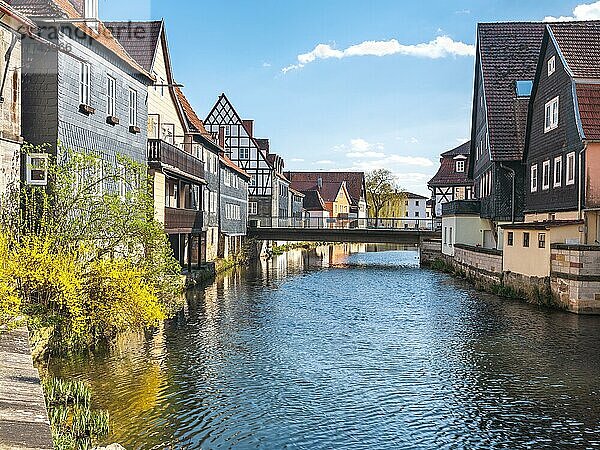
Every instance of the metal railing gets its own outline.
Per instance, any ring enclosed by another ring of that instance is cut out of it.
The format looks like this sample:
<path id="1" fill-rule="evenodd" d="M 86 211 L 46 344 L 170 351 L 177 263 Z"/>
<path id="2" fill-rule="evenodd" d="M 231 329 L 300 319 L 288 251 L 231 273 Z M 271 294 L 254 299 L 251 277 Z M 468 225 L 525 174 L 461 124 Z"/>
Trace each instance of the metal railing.
<path id="1" fill-rule="evenodd" d="M 147 154 L 148 162 L 159 162 L 177 168 L 183 172 L 199 178 L 204 178 L 204 163 L 193 155 L 177 147 L 162 140 L 154 139 L 149 139 L 148 142 Z"/>
<path id="2" fill-rule="evenodd" d="M 370 218 L 324 218 L 320 217 L 300 218 L 264 217 L 249 218 L 249 226 L 253 227 L 272 228 L 292 228 L 315 229 L 379 229 L 402 230 L 436 230 L 436 225 L 434 219 L 402 218 L 382 218 L 378 219 Z"/>

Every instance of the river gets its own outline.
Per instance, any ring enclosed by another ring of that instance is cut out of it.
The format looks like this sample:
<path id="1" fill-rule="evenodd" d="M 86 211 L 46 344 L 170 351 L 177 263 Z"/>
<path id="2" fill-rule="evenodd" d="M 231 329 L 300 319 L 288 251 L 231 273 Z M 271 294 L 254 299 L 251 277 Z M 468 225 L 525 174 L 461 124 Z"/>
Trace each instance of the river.
<path id="1" fill-rule="evenodd" d="M 122 337 L 113 349 L 91 357 L 52 360 L 49 369 L 53 375 L 89 380 L 95 396 L 94 405 L 110 410 L 113 430 L 107 442 L 119 442 L 129 449 L 282 449 L 381 449 L 600 448 L 600 319 L 553 311 L 476 292 L 463 283 L 434 271 L 419 269 L 417 251 L 396 251 L 364 246 L 351 252 L 349 247 L 326 247 L 308 251 L 296 251 L 228 273 L 206 288 L 192 291 L 185 312 L 151 335 Z"/>

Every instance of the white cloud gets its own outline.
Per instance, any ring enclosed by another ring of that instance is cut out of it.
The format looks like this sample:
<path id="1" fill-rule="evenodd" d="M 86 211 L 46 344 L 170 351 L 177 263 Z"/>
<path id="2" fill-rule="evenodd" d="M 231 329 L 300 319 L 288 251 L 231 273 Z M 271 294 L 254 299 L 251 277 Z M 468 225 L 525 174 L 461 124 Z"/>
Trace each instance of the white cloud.
<path id="1" fill-rule="evenodd" d="M 262 65 L 264 68 L 268 68 L 272 66 L 271 63 L 265 62 L 264 61 Z"/>
<path id="2" fill-rule="evenodd" d="M 600 1 L 598 1 L 588 4 L 581 4 L 577 6 L 573 9 L 572 16 L 562 16 L 558 17 L 548 16 L 543 19 L 544 22 L 568 21 L 579 20 L 596 20 L 600 19 Z"/>
<path id="3" fill-rule="evenodd" d="M 334 164 L 334 162 L 330 160 L 320 160 L 313 163 L 316 165 L 329 165 Z"/>
<path id="4" fill-rule="evenodd" d="M 461 9 L 463 10 L 458 10 L 454 12 L 455 14 L 460 15 L 468 15 L 472 12 L 468 9 Z"/>
<path id="5" fill-rule="evenodd" d="M 380 152 L 367 151 L 365 152 L 352 152 L 346 153 L 346 157 L 351 158 L 381 158 L 385 157 L 385 154 Z"/>
<path id="6" fill-rule="evenodd" d="M 339 59 L 356 56 L 375 56 L 379 57 L 397 54 L 434 59 L 450 56 L 474 56 L 475 52 L 475 46 L 454 40 L 448 36 L 443 36 L 439 36 L 430 42 L 408 45 L 401 44 L 395 39 L 391 39 L 387 41 L 366 41 L 349 47 L 343 50 L 336 49 L 328 44 L 319 44 L 311 51 L 297 56 L 297 63 L 285 67 L 281 70 L 284 74 L 290 71 L 300 69 L 306 65 L 317 60 L 323 60 L 332 58 Z"/>
<path id="7" fill-rule="evenodd" d="M 289 161 L 294 162 L 304 162 L 305 160 L 306 159 L 298 158 L 293 158 Z"/>

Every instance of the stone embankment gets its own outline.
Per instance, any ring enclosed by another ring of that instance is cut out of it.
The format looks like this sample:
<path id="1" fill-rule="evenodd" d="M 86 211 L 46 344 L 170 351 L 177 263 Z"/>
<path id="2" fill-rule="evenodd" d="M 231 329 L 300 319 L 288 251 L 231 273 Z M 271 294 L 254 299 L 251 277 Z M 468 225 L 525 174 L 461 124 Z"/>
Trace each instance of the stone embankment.
<path id="1" fill-rule="evenodd" d="M 22 328 L 0 334 L 0 449 L 23 450 L 28 449 L 45 450 L 53 449 L 52 436 L 43 392 L 38 371 L 34 368 L 30 349 L 28 332 L 26 328 Z"/>

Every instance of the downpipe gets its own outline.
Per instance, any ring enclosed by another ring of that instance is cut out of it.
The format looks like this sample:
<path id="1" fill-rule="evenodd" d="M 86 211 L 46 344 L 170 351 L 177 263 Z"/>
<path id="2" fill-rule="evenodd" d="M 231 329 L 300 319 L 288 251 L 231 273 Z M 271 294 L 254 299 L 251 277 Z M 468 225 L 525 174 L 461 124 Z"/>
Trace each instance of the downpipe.
<path id="1" fill-rule="evenodd" d="M 578 219 L 581 220 L 583 219 L 582 201 L 583 199 L 583 182 L 582 178 L 584 174 L 583 160 L 583 156 L 587 149 L 588 143 L 584 141 L 583 149 L 579 151 L 578 158 L 579 173 L 578 174 Z M 586 222 L 584 225 L 584 241 L 586 245 L 588 242 L 587 229 L 588 227 Z"/>

